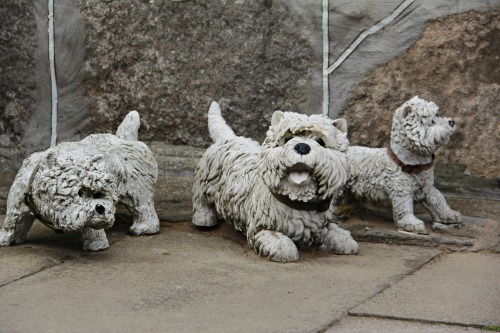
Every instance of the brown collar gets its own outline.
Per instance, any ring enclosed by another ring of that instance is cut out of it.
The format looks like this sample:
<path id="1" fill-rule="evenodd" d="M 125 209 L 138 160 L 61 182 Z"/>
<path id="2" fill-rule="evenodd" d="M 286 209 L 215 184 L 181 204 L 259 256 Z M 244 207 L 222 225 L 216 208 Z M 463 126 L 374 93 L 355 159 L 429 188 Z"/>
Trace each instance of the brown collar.
<path id="1" fill-rule="evenodd" d="M 434 162 L 435 158 L 434 153 L 432 156 L 432 160 L 431 162 L 427 164 L 417 165 L 408 165 L 401 161 L 392 150 L 390 144 L 388 144 L 387 147 L 387 151 L 389 156 L 397 165 L 401 167 L 403 172 L 410 173 L 415 173 L 417 174 L 421 172 L 429 169 L 433 167 Z"/>
<path id="2" fill-rule="evenodd" d="M 324 212 L 329 209 L 332 198 L 328 198 L 324 200 L 304 202 L 296 200 L 292 200 L 287 196 L 271 192 L 274 197 L 279 201 L 289 207 L 293 209 L 299 210 L 310 211 Z"/>
<path id="3" fill-rule="evenodd" d="M 37 219 L 45 224 L 47 224 L 43 219 L 36 206 L 33 198 L 32 189 L 32 185 L 34 178 L 40 167 L 40 161 L 36 166 L 31 175 L 26 192 L 24 194 L 24 202 L 36 219 Z"/>

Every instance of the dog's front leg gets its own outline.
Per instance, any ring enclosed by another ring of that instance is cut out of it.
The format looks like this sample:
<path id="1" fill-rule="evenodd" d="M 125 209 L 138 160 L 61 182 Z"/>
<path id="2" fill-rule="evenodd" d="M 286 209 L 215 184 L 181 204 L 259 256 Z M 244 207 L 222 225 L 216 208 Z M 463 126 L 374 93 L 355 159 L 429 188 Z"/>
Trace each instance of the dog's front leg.
<path id="1" fill-rule="evenodd" d="M 152 194 L 147 198 L 134 198 L 133 210 L 131 210 L 133 217 L 133 224 L 130 228 L 129 233 L 136 236 L 141 235 L 149 235 L 158 233 L 160 229 L 160 223 L 157 215 L 154 208 L 153 196 Z"/>
<path id="2" fill-rule="evenodd" d="M 458 212 L 451 209 L 448 205 L 442 193 L 433 186 L 427 186 L 424 191 L 425 196 L 422 203 L 429 212 L 434 222 L 448 224 L 458 224 L 462 222 L 462 215 Z"/>
<path id="3" fill-rule="evenodd" d="M 339 227 L 334 223 L 330 223 L 322 229 L 322 232 L 320 246 L 320 250 L 331 252 L 338 254 L 354 254 L 358 253 L 358 246 L 357 242 L 353 239 L 349 231 L 343 229 Z"/>
<path id="4" fill-rule="evenodd" d="M 83 250 L 88 251 L 96 251 L 103 250 L 109 247 L 109 245 L 104 229 L 95 229 L 84 227 L 82 231 Z"/>
<path id="5" fill-rule="evenodd" d="M 205 227 L 214 226 L 218 224 L 217 212 L 214 208 L 214 205 L 209 203 L 200 189 L 202 186 L 197 186 L 193 196 L 193 212 L 192 223 L 198 226 Z"/>
<path id="6" fill-rule="evenodd" d="M 412 232 L 424 230 L 425 228 L 424 222 L 414 216 L 413 211 L 413 195 L 405 193 L 394 193 L 391 199 L 393 210 L 393 216 L 396 227 L 406 231 Z"/>
<path id="7" fill-rule="evenodd" d="M 299 256 L 297 247 L 293 241 L 287 236 L 280 232 L 269 230 L 262 230 L 253 236 L 253 241 L 251 243 L 254 250 L 260 256 L 268 257 L 271 261 L 284 262 L 289 262 L 298 260 Z"/>

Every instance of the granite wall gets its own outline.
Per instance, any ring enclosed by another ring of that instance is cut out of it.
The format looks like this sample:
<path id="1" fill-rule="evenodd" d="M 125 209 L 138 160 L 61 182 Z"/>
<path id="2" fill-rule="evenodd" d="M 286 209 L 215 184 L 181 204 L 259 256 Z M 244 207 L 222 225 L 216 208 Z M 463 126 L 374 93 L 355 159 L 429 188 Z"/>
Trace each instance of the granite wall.
<path id="1" fill-rule="evenodd" d="M 93 132 L 113 132 L 126 113 L 135 108 L 141 115 L 140 139 L 149 142 L 160 164 L 157 204 L 162 218 L 174 220 L 189 219 L 191 177 L 197 158 L 210 143 L 206 126 L 206 113 L 212 99 L 220 102 L 224 116 L 238 134 L 262 140 L 272 112 L 279 109 L 311 114 L 322 112 L 322 31 L 321 26 L 322 0 L 149 0 L 55 0 L 56 61 L 59 100 L 58 141 L 77 140 Z M 459 129 L 448 147 L 438 152 L 437 184 L 458 205 L 473 198 L 479 203 L 466 212 L 472 215 L 493 215 L 500 200 L 498 161 L 499 111 L 499 48 L 500 2 L 493 0 L 470 1 L 462 0 L 441 2 L 416 0 L 403 14 L 387 27 L 366 39 L 357 49 L 330 77 L 330 116 L 348 118 L 351 143 L 376 147 L 387 143 L 392 111 L 414 94 L 435 101 L 444 114 L 455 118 Z M 8 189 L 23 159 L 31 152 L 48 148 L 50 140 L 50 87 L 47 52 L 47 0 L 5 0 L 0 3 L 0 119 L 0 213 L 4 209 Z M 330 63 L 334 61 L 361 32 L 388 16 L 402 1 L 338 1 L 329 1 Z"/>

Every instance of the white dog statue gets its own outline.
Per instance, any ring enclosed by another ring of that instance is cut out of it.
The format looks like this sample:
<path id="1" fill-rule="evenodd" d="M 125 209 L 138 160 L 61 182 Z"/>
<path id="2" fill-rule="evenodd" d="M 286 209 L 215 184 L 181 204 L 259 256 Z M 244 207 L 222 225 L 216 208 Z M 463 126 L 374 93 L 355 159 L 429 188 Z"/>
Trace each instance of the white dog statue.
<path id="1" fill-rule="evenodd" d="M 333 221 L 333 215 L 329 208 L 330 202 L 341 194 L 342 188 L 348 177 L 348 166 L 345 152 L 349 144 L 346 135 L 346 123 L 344 119 L 335 121 L 320 115 L 309 116 L 295 113 L 277 111 L 273 114 L 270 128 L 262 146 L 250 139 L 236 136 L 221 116 L 219 105 L 213 101 L 208 114 L 209 131 L 214 144 L 207 149 L 196 170 L 193 188 L 194 224 L 198 226 L 215 226 L 219 216 L 245 234 L 250 245 L 256 253 L 273 261 L 283 262 L 296 261 L 299 257 L 297 246 L 318 245 L 320 249 L 338 254 L 356 254 L 359 248 L 348 231 L 340 228 Z"/>
<path id="2" fill-rule="evenodd" d="M 373 202 L 382 201 L 388 201 L 392 204 L 394 221 L 397 228 L 405 231 L 419 232 L 425 229 L 424 223 L 413 215 L 413 203 L 421 203 L 429 211 L 434 223 L 452 224 L 461 222 L 461 214 L 450 209 L 443 196 L 434 186 L 434 176 L 433 167 L 435 150 L 442 144 L 447 144 L 455 130 L 455 125 L 452 119 L 439 116 L 439 108 L 435 103 L 426 101 L 415 96 L 396 110 L 393 119 L 390 143 L 387 148 L 373 148 L 350 146 L 347 151 L 350 175 L 347 187 L 355 198 Z"/>
<path id="3" fill-rule="evenodd" d="M 24 161 L 9 192 L 5 222 L 0 232 L 0 245 L 7 245 L 23 243 L 35 218 L 57 231 L 82 231 L 83 249 L 93 251 L 105 249 L 109 246 L 104 229 L 111 227 L 114 222 L 115 204 L 120 203 L 127 207 L 133 216 L 133 223 L 129 232 L 134 235 L 153 234 L 159 232 L 159 221 L 154 209 L 153 196 L 157 175 L 157 164 L 151 152 L 144 143 L 136 140 L 140 123 L 137 111 L 131 111 L 118 128 L 116 135 L 108 134 L 94 134 L 78 142 L 62 143 L 43 152 L 34 153 Z"/>

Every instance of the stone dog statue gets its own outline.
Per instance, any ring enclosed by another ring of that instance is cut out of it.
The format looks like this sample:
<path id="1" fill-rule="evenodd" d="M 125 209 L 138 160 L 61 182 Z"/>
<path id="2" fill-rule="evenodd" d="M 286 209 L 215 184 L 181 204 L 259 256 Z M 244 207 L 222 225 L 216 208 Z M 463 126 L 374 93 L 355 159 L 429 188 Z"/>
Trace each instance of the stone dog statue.
<path id="1" fill-rule="evenodd" d="M 333 215 L 329 207 L 331 201 L 341 194 L 341 190 L 348 177 L 348 166 L 345 152 L 348 146 L 345 119 L 334 120 L 318 115 L 308 116 L 296 113 L 276 111 L 273 115 L 271 125 L 262 146 L 250 139 L 237 136 L 224 121 L 218 104 L 213 101 L 208 114 L 208 124 L 210 135 L 214 142 L 207 150 L 197 166 L 193 188 L 194 224 L 198 226 L 215 226 L 219 216 L 246 235 L 249 244 L 258 255 L 268 257 L 271 261 L 285 262 L 294 261 L 299 258 L 297 246 L 317 245 L 322 250 L 340 254 L 356 254 L 359 247 L 348 231 L 340 228 L 333 221 Z"/>
<path id="2" fill-rule="evenodd" d="M 114 222 L 115 204 L 120 203 L 129 209 L 134 218 L 129 232 L 134 235 L 153 234 L 159 232 L 159 221 L 154 209 L 153 196 L 157 175 L 157 164 L 151 152 L 144 143 L 137 141 L 138 130 L 140 125 L 139 114 L 133 110 L 126 117 L 115 134 L 94 134 L 78 142 L 62 143 L 45 151 L 33 154 L 23 162 L 8 195 L 6 219 L 0 231 L 0 245 L 22 244 L 35 218 L 57 231 L 82 231 L 84 250 L 97 251 L 109 247 L 104 229 L 111 227 Z"/>
<path id="3" fill-rule="evenodd" d="M 349 164 L 350 177 L 347 183 L 347 187 L 352 195 L 356 198 L 374 202 L 388 200 L 392 204 L 394 221 L 397 228 L 406 231 L 417 232 L 425 229 L 424 223 L 413 215 L 413 203 L 421 203 L 429 211 L 434 222 L 448 224 L 461 223 L 461 215 L 448 206 L 443 196 L 434 186 L 434 178 L 433 167 L 435 150 L 442 144 L 447 144 L 455 130 L 455 125 L 452 119 L 439 116 L 439 108 L 435 103 L 426 101 L 416 96 L 399 107 L 394 113 L 391 134 L 390 143 L 387 148 L 372 148 L 352 146 L 348 148 L 347 153 Z"/>

